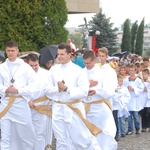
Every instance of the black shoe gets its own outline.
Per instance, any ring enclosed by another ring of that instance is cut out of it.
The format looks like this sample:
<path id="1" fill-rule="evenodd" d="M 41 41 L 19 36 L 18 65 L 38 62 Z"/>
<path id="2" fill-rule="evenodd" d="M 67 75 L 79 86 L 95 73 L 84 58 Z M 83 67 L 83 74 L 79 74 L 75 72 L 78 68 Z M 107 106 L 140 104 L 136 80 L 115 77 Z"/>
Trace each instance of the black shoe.
<path id="1" fill-rule="evenodd" d="M 138 134 L 140 134 L 140 129 L 136 129 L 136 134 L 140 135 Z"/>
<path id="2" fill-rule="evenodd" d="M 126 135 L 125 134 L 121 134 L 121 137 L 126 137 Z"/>
<path id="3" fill-rule="evenodd" d="M 120 136 L 118 135 L 116 135 L 115 140 L 118 141 L 120 140 Z"/>
<path id="4" fill-rule="evenodd" d="M 129 135 L 133 134 L 133 131 L 129 131 L 125 134 Z"/>

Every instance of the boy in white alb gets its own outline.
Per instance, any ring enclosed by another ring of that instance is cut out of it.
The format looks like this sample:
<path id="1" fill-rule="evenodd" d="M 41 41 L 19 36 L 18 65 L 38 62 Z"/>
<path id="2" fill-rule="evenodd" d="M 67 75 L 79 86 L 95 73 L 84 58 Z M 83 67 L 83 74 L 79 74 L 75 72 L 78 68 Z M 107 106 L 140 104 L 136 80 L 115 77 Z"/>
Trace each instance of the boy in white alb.
<path id="1" fill-rule="evenodd" d="M 124 84 L 128 89 L 130 93 L 131 97 L 131 98 L 127 106 L 128 110 L 129 110 L 130 116 L 128 118 L 128 131 L 127 133 L 128 135 L 133 133 L 133 120 L 134 118 L 134 123 L 136 131 L 136 134 L 140 134 L 140 127 L 139 114 L 138 114 L 141 109 L 142 109 L 141 102 L 141 96 L 140 96 L 144 88 L 144 87 L 140 78 L 136 76 L 136 66 L 134 65 L 130 65 L 129 68 L 129 72 L 130 76 L 129 77 L 125 79 Z"/>
<path id="2" fill-rule="evenodd" d="M 109 92 L 109 95 L 107 99 L 110 101 L 111 105 L 112 105 L 112 97 L 115 92 L 115 88 L 117 87 L 117 75 L 114 69 L 108 64 L 107 63 L 106 61 L 108 57 L 108 49 L 104 47 L 102 49 L 101 47 L 98 51 L 98 56 L 100 60 L 101 64 L 101 67 L 100 67 L 102 74 L 101 72 L 102 84 L 104 90 L 105 88 L 108 94 Z"/>
<path id="3" fill-rule="evenodd" d="M 123 77 L 120 75 L 117 76 L 118 80 L 118 86 L 115 91 L 116 91 L 112 99 L 113 101 L 113 114 L 115 121 L 117 129 L 116 136 L 115 138 L 117 142 L 118 140 L 119 142 L 120 136 L 124 137 L 125 133 L 125 117 L 123 117 L 129 115 L 129 112 L 127 110 L 127 104 L 129 101 L 131 97 L 129 92 L 127 88 L 128 87 L 123 86 Z"/>
<path id="4" fill-rule="evenodd" d="M 142 132 L 146 132 L 147 128 L 150 132 L 150 83 L 149 74 L 150 74 L 148 69 L 144 69 L 142 72 L 143 80 L 142 80 L 144 85 L 144 89 L 142 94 L 142 98 L 144 102 L 145 102 L 144 107 L 141 112 L 141 118 L 142 128 Z"/>

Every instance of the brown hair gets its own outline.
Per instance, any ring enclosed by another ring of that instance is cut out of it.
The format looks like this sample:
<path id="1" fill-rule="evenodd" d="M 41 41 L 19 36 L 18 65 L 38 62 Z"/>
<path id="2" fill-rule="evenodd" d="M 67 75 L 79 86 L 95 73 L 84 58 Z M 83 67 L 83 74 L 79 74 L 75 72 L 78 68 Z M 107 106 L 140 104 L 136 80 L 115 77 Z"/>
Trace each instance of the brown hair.
<path id="1" fill-rule="evenodd" d="M 39 61 L 39 57 L 35 54 L 31 53 L 27 55 L 29 56 L 26 57 L 26 59 L 27 62 L 31 61 L 36 62 L 34 61 Z"/>
<path id="2" fill-rule="evenodd" d="M 71 48 L 68 44 L 62 43 L 61 42 L 58 46 L 58 49 L 63 49 L 61 50 L 66 49 L 66 52 L 67 54 L 71 53 Z"/>
<path id="3" fill-rule="evenodd" d="M 135 62 L 135 66 L 138 68 L 142 67 L 141 66 L 141 64 L 137 62 L 136 64 Z"/>
<path id="4" fill-rule="evenodd" d="M 149 70 L 147 69 L 145 69 L 141 72 L 143 73 L 150 74 Z"/>
<path id="5" fill-rule="evenodd" d="M 121 67 L 120 65 L 120 69 L 122 69 L 126 70 L 126 66 L 122 65 Z"/>
<path id="6" fill-rule="evenodd" d="M 130 67 L 128 68 L 132 68 L 136 70 L 135 71 L 137 70 L 137 66 L 136 66 L 132 64 L 128 66 Z"/>
<path id="7" fill-rule="evenodd" d="M 148 61 L 144 61 L 143 64 L 144 62 L 144 68 L 148 68 L 149 66 L 149 65 Z"/>
<path id="8" fill-rule="evenodd" d="M 86 59 L 91 58 L 91 60 L 97 59 L 96 58 L 96 57 L 93 51 L 91 50 L 87 50 L 89 51 L 85 51 L 85 53 L 83 55 L 83 59 Z"/>
<path id="9" fill-rule="evenodd" d="M 149 58 L 148 57 L 144 57 L 143 60 L 143 62 L 148 61 L 149 63 Z"/>
<path id="10" fill-rule="evenodd" d="M 6 44 L 6 47 L 11 47 L 9 48 L 16 47 L 18 48 L 18 45 L 15 41 L 11 40 L 12 41 L 8 41 Z"/>

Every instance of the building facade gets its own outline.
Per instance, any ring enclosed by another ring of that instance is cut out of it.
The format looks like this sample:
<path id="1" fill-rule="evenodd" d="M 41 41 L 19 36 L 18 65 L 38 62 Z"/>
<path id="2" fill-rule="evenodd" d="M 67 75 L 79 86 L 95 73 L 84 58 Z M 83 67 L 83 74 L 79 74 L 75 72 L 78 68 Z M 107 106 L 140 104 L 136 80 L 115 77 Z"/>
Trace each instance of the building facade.
<path id="1" fill-rule="evenodd" d="M 144 50 L 145 50 L 149 48 L 150 48 L 150 28 L 145 28 L 144 31 L 144 45 L 143 43 Z"/>
<path id="2" fill-rule="evenodd" d="M 150 28 L 145 28 L 144 31 L 143 46 L 143 50 L 146 50 L 150 48 Z M 122 40 L 123 31 L 117 31 L 117 45 L 120 46 L 121 46 Z"/>
<path id="3" fill-rule="evenodd" d="M 70 14 L 85 13 L 97 13 L 99 10 L 99 6 L 100 8 L 99 4 L 99 0 L 66 0 L 66 4 L 68 9 L 68 13 Z"/>

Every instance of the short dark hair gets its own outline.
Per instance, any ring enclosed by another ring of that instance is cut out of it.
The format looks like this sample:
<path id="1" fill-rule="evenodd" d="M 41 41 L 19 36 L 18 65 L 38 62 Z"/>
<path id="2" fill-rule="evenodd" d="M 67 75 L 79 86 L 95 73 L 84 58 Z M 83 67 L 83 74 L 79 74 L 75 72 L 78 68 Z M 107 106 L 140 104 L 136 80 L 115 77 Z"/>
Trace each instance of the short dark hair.
<path id="1" fill-rule="evenodd" d="M 26 61 L 29 62 L 30 60 L 34 62 L 37 61 L 39 61 L 39 57 L 35 54 L 34 53 L 30 53 L 26 58 Z"/>
<path id="2" fill-rule="evenodd" d="M 91 60 L 97 59 L 96 58 L 95 54 L 92 50 L 88 50 L 86 51 L 85 51 L 83 55 L 83 59 L 86 59 L 91 58 Z"/>
<path id="3" fill-rule="evenodd" d="M 61 43 L 58 45 L 58 49 L 63 49 L 61 50 L 66 49 L 67 54 L 71 53 L 71 47 L 68 45 L 64 43 Z"/>
<path id="4" fill-rule="evenodd" d="M 14 47 L 17 47 L 18 49 L 18 45 L 15 41 L 11 40 L 6 43 L 6 47 L 12 47 L 10 48 Z"/>
<path id="5" fill-rule="evenodd" d="M 145 69 L 141 72 L 143 73 L 150 74 L 150 73 L 149 69 Z"/>
<path id="6" fill-rule="evenodd" d="M 143 62 L 148 61 L 149 63 L 149 58 L 148 57 L 144 57 L 143 60 Z"/>
<path id="7" fill-rule="evenodd" d="M 139 62 L 136 62 L 135 65 L 138 69 L 141 65 Z"/>

